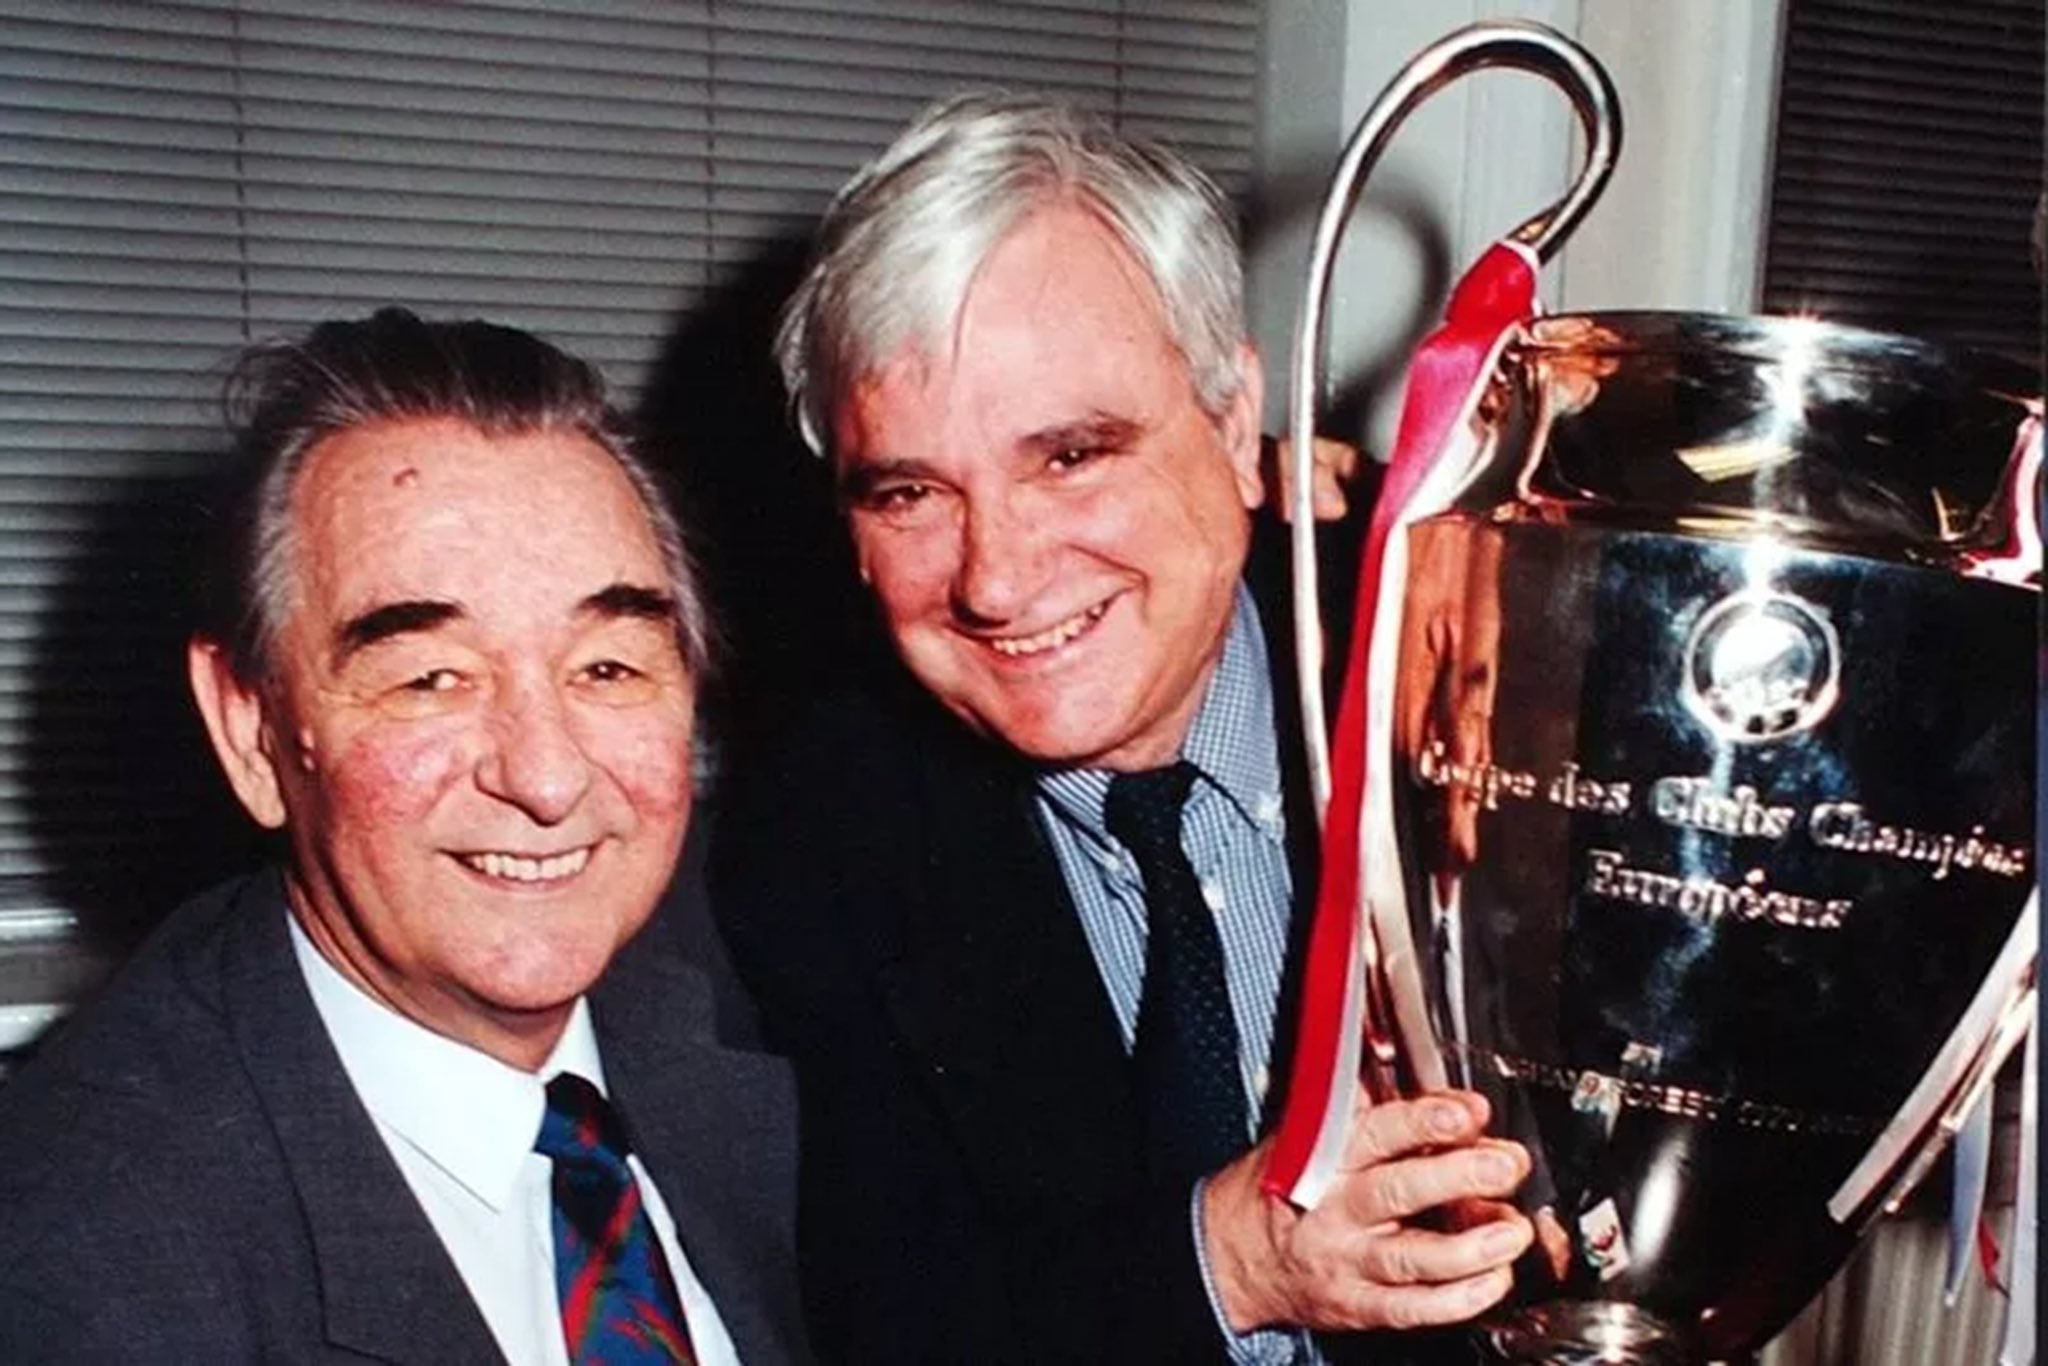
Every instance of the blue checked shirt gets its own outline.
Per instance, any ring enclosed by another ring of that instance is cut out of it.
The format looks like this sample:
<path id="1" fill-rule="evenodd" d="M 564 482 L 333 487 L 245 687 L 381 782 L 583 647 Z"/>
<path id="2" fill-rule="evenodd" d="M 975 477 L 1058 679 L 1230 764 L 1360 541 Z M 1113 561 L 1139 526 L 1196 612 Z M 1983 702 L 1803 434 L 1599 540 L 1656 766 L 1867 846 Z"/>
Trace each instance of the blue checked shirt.
<path id="1" fill-rule="evenodd" d="M 1292 889 L 1267 649 L 1253 600 L 1240 584 L 1223 651 L 1181 754 L 1201 772 L 1182 812 L 1182 842 L 1219 928 L 1228 989 L 1240 1041 L 1240 1067 L 1249 1103 L 1245 1123 L 1249 1144 L 1269 1085 L 1275 1010 L 1287 949 Z M 1038 778 L 1037 803 L 1128 1050 L 1133 1044 L 1145 965 L 1146 911 L 1142 880 L 1132 855 L 1107 832 L 1103 813 L 1112 773 L 1079 769 L 1048 771 Z M 1239 1366 L 1317 1360 L 1306 1334 L 1264 1331 L 1231 1336 L 1218 1310 L 1218 1323 Z M 1195 1247 L 1202 1254 L 1199 1187 L 1192 1200 Z"/>

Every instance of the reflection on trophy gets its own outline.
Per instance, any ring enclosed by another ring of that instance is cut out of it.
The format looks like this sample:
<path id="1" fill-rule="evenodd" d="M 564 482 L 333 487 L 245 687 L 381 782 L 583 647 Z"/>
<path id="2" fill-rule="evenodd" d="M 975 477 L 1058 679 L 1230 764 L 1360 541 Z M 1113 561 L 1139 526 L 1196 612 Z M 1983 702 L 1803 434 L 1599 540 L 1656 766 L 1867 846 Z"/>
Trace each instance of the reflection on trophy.
<path id="1" fill-rule="evenodd" d="M 1785 1325 L 1840 1266 L 1860 1230 L 1917 1182 L 2032 1017 L 2037 930 L 2033 829 L 2040 398 L 2019 366 L 1811 320 L 1638 313 L 1536 319 L 1474 273 L 1417 365 L 1401 439 L 1368 545 L 1355 644 L 1333 754 L 1313 756 L 1331 805 L 1303 1044 L 1275 1186 L 1303 1203 L 1316 1198 L 1339 1093 L 1352 1074 L 1385 1091 L 1460 1084 L 1488 1094 L 1498 1130 L 1528 1145 L 1536 1167 L 1521 1199 L 1542 1232 L 1509 1304 L 1480 1325 L 1488 1351 L 1512 1361 L 1686 1362 L 1752 1351 Z M 1547 29 L 1492 24 L 1452 36 L 1398 78 L 1348 150 L 1326 208 L 1297 353 L 1294 449 L 1307 451 L 1328 259 L 1366 163 L 1406 108 L 1464 70 L 1505 63 L 1540 71 L 1570 91 L 1587 127 L 1592 167 L 1565 205 L 1523 225 L 1492 269 L 1526 276 L 1596 194 L 1619 134 L 1610 87 L 1587 55 Z M 1311 735 L 1325 734 L 1319 699 L 1304 697 Z"/>

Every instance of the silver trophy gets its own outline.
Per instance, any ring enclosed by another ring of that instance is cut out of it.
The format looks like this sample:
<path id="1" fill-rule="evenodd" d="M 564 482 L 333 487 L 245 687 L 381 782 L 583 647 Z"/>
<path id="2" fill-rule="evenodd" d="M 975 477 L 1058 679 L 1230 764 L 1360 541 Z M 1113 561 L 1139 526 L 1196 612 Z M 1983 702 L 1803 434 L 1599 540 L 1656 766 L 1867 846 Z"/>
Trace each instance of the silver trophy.
<path id="1" fill-rule="evenodd" d="M 1842 1264 L 1859 1232 L 1921 1176 L 2031 1020 L 2037 934 L 2034 805 L 2040 412 L 2037 379 L 2019 366 L 1809 319 L 1621 313 L 1534 318 L 1507 332 L 1454 421 L 1455 467 L 1398 527 L 1380 613 L 1361 617 L 1378 673 L 1345 686 L 1368 689 L 1353 976 L 1362 999 L 1342 1061 L 1386 1093 L 1465 1085 L 1490 1097 L 1497 1130 L 1528 1145 L 1535 1169 L 1520 1199 L 1540 1231 L 1510 1302 L 1480 1325 L 1489 1351 L 1515 1362 L 1685 1362 L 1745 1354 L 1779 1331 Z M 1569 92 L 1588 131 L 1589 169 L 1570 198 L 1511 238 L 1543 256 L 1595 197 L 1619 140 L 1611 87 L 1586 53 L 1547 29 L 1489 24 L 1453 35 L 1399 77 L 1348 148 L 1326 206 L 1297 345 L 1293 442 L 1304 503 L 1323 310 L 1333 252 L 1364 171 L 1402 113 L 1444 82 L 1484 65 L 1537 70 Z M 1297 506 L 1297 599 L 1314 613 L 1310 519 Z M 1308 735 L 1326 734 L 1319 693 L 1303 690 Z M 1310 630 L 1303 679 L 1321 674 Z M 1329 758 L 1311 761 L 1326 795 Z"/>

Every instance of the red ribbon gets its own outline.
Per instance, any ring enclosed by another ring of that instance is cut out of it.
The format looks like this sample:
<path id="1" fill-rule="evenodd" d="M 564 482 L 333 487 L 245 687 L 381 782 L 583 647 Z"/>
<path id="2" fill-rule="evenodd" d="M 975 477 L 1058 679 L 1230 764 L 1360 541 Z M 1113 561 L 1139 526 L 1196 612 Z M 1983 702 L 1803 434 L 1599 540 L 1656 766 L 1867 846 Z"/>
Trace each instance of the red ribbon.
<path id="1" fill-rule="evenodd" d="M 1440 509 L 1417 503 L 1427 480 L 1454 445 L 1454 424 L 1467 417 L 1487 382 L 1502 337 L 1537 311 L 1535 262 L 1527 248 L 1497 242 L 1453 289 L 1443 324 L 1421 344 L 1411 363 L 1399 430 L 1363 548 L 1350 649 L 1332 742 L 1332 791 L 1322 835 L 1322 877 L 1310 935 L 1303 988 L 1303 1012 L 1287 1100 L 1263 1183 L 1267 1193 L 1311 1205 L 1327 1184 L 1348 1128 L 1355 1077 L 1341 1075 L 1345 1020 L 1360 1020 L 1371 1035 L 1366 1049 L 1391 1045 L 1392 1020 L 1367 1017 L 1374 995 L 1356 1001 L 1363 975 L 1350 972 L 1355 954 L 1374 951 L 1361 915 L 1361 828 L 1368 764 L 1388 762 L 1388 756 L 1367 753 L 1367 683 L 1374 652 L 1399 648 L 1398 621 L 1378 621 L 1384 566 L 1391 537 L 1408 523 Z"/>

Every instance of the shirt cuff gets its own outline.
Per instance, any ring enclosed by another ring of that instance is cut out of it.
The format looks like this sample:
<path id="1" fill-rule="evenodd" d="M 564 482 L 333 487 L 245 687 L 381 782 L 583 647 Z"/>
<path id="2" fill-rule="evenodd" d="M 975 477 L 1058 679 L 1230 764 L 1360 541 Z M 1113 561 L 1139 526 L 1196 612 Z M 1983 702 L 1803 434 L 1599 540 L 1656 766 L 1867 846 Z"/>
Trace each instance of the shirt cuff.
<path id="1" fill-rule="evenodd" d="M 1233 1366 L 1293 1366 L 1321 1361 L 1306 1331 L 1297 1329 L 1256 1329 L 1242 1334 L 1232 1331 L 1223 1309 L 1207 1256 L 1203 1215 L 1203 1198 L 1209 1178 L 1204 1177 L 1193 1184 L 1190 1202 L 1190 1222 L 1197 1264 L 1212 1314 Z"/>

